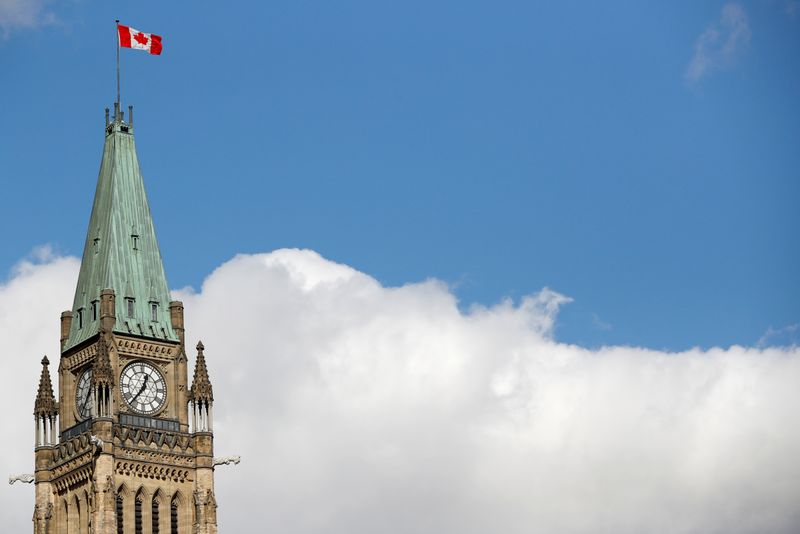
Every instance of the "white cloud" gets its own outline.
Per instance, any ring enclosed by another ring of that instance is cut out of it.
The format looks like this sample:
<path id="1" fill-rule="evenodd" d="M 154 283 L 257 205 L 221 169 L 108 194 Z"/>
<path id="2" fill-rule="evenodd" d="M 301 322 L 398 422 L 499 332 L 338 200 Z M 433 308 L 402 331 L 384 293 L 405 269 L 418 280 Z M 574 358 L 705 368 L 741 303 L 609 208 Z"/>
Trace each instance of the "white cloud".
<path id="1" fill-rule="evenodd" d="M 47 0 L 0 0 L 0 37 L 8 37 L 13 30 L 18 29 L 27 29 L 39 27 L 45 25 L 53 24 L 56 20 L 55 15 L 46 9 Z"/>
<path id="2" fill-rule="evenodd" d="M 800 464 L 795 457 L 800 444 L 800 348 L 736 348 L 670 353 L 631 347 L 607 347 L 593 351 L 555 341 L 551 336 L 558 308 L 566 299 L 549 289 L 520 301 L 461 311 L 447 286 L 434 280 L 391 288 L 347 266 L 332 263 L 309 251 L 282 250 L 267 254 L 237 256 L 209 275 L 199 292 L 182 291 L 191 343 L 202 337 L 215 390 L 216 454 L 242 454 L 240 466 L 218 468 L 216 478 L 221 532 L 366 533 L 484 533 L 797 532 L 800 525 Z M 11 377 L 0 391 L 6 409 L 4 469 L 9 472 L 30 471 L 33 458 L 31 412 L 42 351 L 57 353 L 59 312 L 70 305 L 77 267 L 76 260 L 53 258 L 42 264 L 24 264 L 0 290 L 0 349 L 3 355 L 2 377 Z M 33 488 L 14 485 L 0 495 L 0 520 L 14 533 L 29 528 Z"/>
<path id="3" fill-rule="evenodd" d="M 756 347 L 762 347 L 770 345 L 796 346 L 798 345 L 797 336 L 800 331 L 800 323 L 796 323 L 779 328 L 776 329 L 770 326 L 757 342 Z"/>
<path id="4" fill-rule="evenodd" d="M 750 41 L 751 33 L 747 14 L 742 6 L 736 3 L 729 3 L 722 7 L 720 19 L 709 26 L 698 38 L 695 44 L 695 51 L 685 73 L 686 80 L 690 83 L 695 83 L 713 71 L 727 67 L 735 61 L 739 53 Z"/>
<path id="5" fill-rule="evenodd" d="M 601 319 L 596 313 L 592 313 L 591 318 L 593 326 L 597 329 L 603 331 L 609 331 L 613 328 L 611 324 Z"/>
<path id="6" fill-rule="evenodd" d="M 0 461 L 0 476 L 33 472 L 33 462 L 31 433 L 33 428 L 33 402 L 41 370 L 40 361 L 43 355 L 48 354 L 56 369 L 59 350 L 59 311 L 70 308 L 77 278 L 78 260 L 74 258 L 60 258 L 52 256 L 47 246 L 35 250 L 31 258 L 20 262 L 14 269 L 9 280 L 0 284 L 0 378 L 2 382 L 0 389 L 0 403 L 3 407 L 3 432 L 4 444 Z M 0 523 L 4 532 L 24 532 L 29 530 L 34 494 L 32 485 L 18 485 L 11 486 L 2 483 L 0 493 Z"/>

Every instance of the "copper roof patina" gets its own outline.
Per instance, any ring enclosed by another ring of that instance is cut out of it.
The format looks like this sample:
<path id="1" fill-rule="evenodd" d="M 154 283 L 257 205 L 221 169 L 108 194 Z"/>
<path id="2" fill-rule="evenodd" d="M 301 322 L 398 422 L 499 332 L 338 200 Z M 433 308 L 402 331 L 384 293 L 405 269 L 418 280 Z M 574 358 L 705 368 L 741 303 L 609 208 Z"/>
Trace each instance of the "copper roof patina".
<path id="1" fill-rule="evenodd" d="M 178 341 L 178 337 L 172 328 L 169 311 L 170 294 L 135 147 L 132 123 L 124 122 L 122 114 L 115 113 L 115 119 L 107 124 L 103 154 L 72 311 L 73 319 L 64 351 L 97 335 L 100 327 L 100 291 L 113 288 L 116 297 L 115 308 L 116 321 L 114 331 L 150 338 Z"/>

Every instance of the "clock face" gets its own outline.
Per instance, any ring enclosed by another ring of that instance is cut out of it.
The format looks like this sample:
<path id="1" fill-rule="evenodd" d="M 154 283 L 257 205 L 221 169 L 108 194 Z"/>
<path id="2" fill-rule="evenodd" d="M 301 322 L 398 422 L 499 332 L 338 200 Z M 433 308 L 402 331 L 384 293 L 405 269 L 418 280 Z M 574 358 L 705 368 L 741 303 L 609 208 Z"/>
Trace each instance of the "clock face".
<path id="1" fill-rule="evenodd" d="M 92 369 L 90 368 L 81 375 L 76 386 L 76 407 L 80 420 L 86 419 L 91 416 L 93 404 L 91 396 L 91 387 Z"/>
<path id="2" fill-rule="evenodd" d="M 144 414 L 152 414 L 158 411 L 164 406 L 166 399 L 166 384 L 162 375 L 153 365 L 143 362 L 135 362 L 125 367 L 120 378 L 120 388 L 123 399 L 134 411 Z"/>

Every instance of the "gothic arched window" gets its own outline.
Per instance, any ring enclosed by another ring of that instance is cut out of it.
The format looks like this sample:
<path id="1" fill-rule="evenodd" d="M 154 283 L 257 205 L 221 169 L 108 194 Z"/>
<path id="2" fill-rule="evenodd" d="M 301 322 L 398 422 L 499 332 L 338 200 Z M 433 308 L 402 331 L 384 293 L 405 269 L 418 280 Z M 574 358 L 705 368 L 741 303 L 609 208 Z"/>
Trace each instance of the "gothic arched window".
<path id="1" fill-rule="evenodd" d="M 152 534 L 159 534 L 160 530 L 159 521 L 159 501 L 155 496 L 152 501 L 151 511 L 152 525 Z"/>
<path id="2" fill-rule="evenodd" d="M 85 513 L 82 508 L 78 495 L 73 496 L 73 513 L 70 515 L 68 527 L 71 532 L 80 533 L 80 527 L 82 518 L 82 514 Z"/>
<path id="3" fill-rule="evenodd" d="M 116 506 L 117 528 L 117 534 L 124 534 L 123 508 L 124 503 L 122 495 L 118 495 L 116 499 Z"/>
<path id="4" fill-rule="evenodd" d="M 178 527 L 178 504 L 176 500 L 171 501 L 170 514 L 171 530 L 171 534 L 179 534 Z"/>
<path id="5" fill-rule="evenodd" d="M 59 523 L 68 525 L 69 512 L 67 500 L 66 499 L 62 499 L 60 508 L 59 512 L 60 516 L 59 519 Z"/>
<path id="6" fill-rule="evenodd" d="M 135 530 L 135 534 L 142 534 L 143 530 L 142 511 L 142 500 L 140 495 L 137 495 L 135 501 L 135 513 L 134 520 Z"/>
<path id="7" fill-rule="evenodd" d="M 153 534 L 157 534 L 161 531 L 159 530 L 158 505 L 158 497 L 153 497 L 153 504 L 150 511 L 150 517 L 154 520 L 152 521 L 153 525 Z"/>

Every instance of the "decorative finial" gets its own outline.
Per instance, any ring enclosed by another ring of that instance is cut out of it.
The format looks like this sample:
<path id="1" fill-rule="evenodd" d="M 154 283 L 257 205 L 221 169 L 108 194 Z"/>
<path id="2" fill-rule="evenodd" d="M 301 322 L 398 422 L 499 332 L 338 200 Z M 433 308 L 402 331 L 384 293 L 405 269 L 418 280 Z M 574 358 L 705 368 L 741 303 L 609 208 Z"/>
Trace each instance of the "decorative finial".
<path id="1" fill-rule="evenodd" d="M 209 377 L 205 358 L 203 353 L 204 347 L 203 342 L 198 342 L 197 347 L 198 352 L 194 372 L 192 384 L 190 391 L 190 398 L 196 402 L 204 401 L 206 402 L 213 401 L 213 389 Z"/>
<path id="2" fill-rule="evenodd" d="M 101 325 L 100 335 L 97 344 L 97 351 L 93 365 L 93 369 L 91 381 L 92 385 L 105 385 L 109 386 L 113 385 L 113 369 L 111 368 L 108 343 L 107 337 L 105 331 Z"/>
<path id="3" fill-rule="evenodd" d="M 52 384 L 48 367 L 49 361 L 46 355 L 42 360 L 42 370 L 34 408 L 34 415 L 40 415 L 49 416 L 58 414 L 56 401 L 54 396 Z"/>

